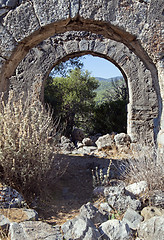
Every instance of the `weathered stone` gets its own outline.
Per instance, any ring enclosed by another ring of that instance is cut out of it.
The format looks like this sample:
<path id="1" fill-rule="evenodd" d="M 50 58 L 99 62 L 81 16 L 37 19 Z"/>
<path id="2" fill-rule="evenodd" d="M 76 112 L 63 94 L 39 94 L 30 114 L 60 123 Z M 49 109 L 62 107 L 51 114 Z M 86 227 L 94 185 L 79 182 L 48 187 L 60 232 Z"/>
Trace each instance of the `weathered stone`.
<path id="1" fill-rule="evenodd" d="M 113 140 L 110 134 L 107 134 L 103 136 L 98 138 L 98 140 L 94 143 L 97 145 L 98 149 L 99 150 L 103 148 L 112 148 L 113 144 Z"/>
<path id="2" fill-rule="evenodd" d="M 100 238 L 100 234 L 99 232 L 94 225 L 89 219 L 80 217 L 77 217 L 73 219 L 68 221 L 61 226 L 61 228 L 64 234 L 64 238 L 67 240 L 74 239 L 94 240 Z"/>
<path id="3" fill-rule="evenodd" d="M 145 221 L 155 216 L 161 216 L 163 215 L 164 217 L 164 209 L 161 209 L 156 207 L 150 206 L 151 207 L 146 207 L 142 209 L 141 214 L 144 218 L 144 222 Z"/>
<path id="4" fill-rule="evenodd" d="M 109 205 L 107 202 L 103 202 L 105 203 L 101 203 L 100 206 L 100 212 L 105 213 L 109 213 L 113 210 Z"/>
<path id="5" fill-rule="evenodd" d="M 125 210 L 129 207 L 133 209 L 134 210 L 139 210 L 141 206 L 141 202 L 138 200 L 132 198 L 132 197 L 125 194 L 125 188 L 121 186 L 111 186 L 113 187 L 108 187 L 104 189 L 104 195 L 106 196 L 109 206 L 112 206 L 113 208 L 118 210 L 122 212 L 127 211 Z"/>
<path id="6" fill-rule="evenodd" d="M 22 4 L 14 10 L 9 12 L 5 17 L 4 19 L 4 23 L 3 24 L 16 40 L 19 41 L 23 40 L 23 39 L 31 34 L 35 31 L 39 29 L 40 27 L 39 23 L 32 6 L 33 5 L 28 2 L 24 2 L 26 3 Z"/>
<path id="7" fill-rule="evenodd" d="M 0 47 L 1 45 L 0 50 L 0 54 L 1 56 L 6 58 L 10 57 L 11 54 L 13 50 L 17 44 L 13 37 L 9 34 L 5 28 L 0 24 Z"/>
<path id="8" fill-rule="evenodd" d="M 164 208 L 164 191 L 160 190 L 156 190 L 156 192 L 155 190 L 153 194 L 150 198 L 151 204 L 154 206 Z"/>
<path id="9" fill-rule="evenodd" d="M 99 230 L 101 234 L 103 239 L 123 240 L 130 240 L 131 238 L 131 233 L 130 229 L 127 224 L 124 223 L 118 220 L 114 219 L 115 220 L 109 220 L 105 222 L 100 225 Z"/>
<path id="10" fill-rule="evenodd" d="M 95 224 L 100 224 L 106 221 L 107 221 L 107 217 L 103 215 L 103 214 L 99 212 L 99 210 L 95 207 L 89 202 L 90 203 L 88 203 L 84 205 L 80 208 L 80 217 L 84 218 L 84 219 L 86 218 L 90 220 Z"/>
<path id="11" fill-rule="evenodd" d="M 6 186 L 0 186 L 0 209 L 3 208 L 13 208 L 20 207 L 24 204 L 24 200 L 21 194 L 19 194 L 16 190 L 11 188 L 12 187 Z"/>
<path id="12" fill-rule="evenodd" d="M 131 141 L 131 140 L 129 135 L 124 133 L 121 133 L 116 135 L 115 134 L 114 139 L 116 143 L 116 146 L 121 145 L 129 145 Z"/>
<path id="13" fill-rule="evenodd" d="M 143 139 L 142 132 L 150 132 L 150 136 L 145 135 L 145 139 L 152 139 L 152 130 L 153 119 L 156 115 L 152 115 L 152 107 L 157 103 L 155 93 L 153 89 L 153 80 L 151 76 L 151 72 L 147 69 L 145 67 L 141 61 L 133 54 L 122 44 L 118 44 L 113 41 L 109 41 L 101 36 L 103 35 L 99 36 L 97 40 L 97 35 L 89 33 L 83 32 L 69 32 L 64 34 L 56 35 L 42 42 L 38 47 L 31 50 L 26 60 L 21 63 L 18 67 L 16 71 L 16 78 L 12 77 L 10 80 L 10 84 L 11 88 L 15 90 L 17 89 L 17 93 L 22 90 L 25 91 L 25 89 L 32 89 L 32 83 L 37 75 L 46 76 L 48 70 L 49 72 L 54 63 L 63 58 L 67 56 L 68 52 L 72 54 L 76 52 L 79 53 L 79 48 L 81 41 L 87 41 L 89 45 L 93 45 L 91 51 L 98 54 L 102 54 L 100 49 L 96 47 L 98 43 L 99 38 L 101 43 L 102 48 L 108 49 L 107 53 L 109 58 L 113 58 L 113 61 L 118 61 L 120 65 L 128 76 L 129 85 L 131 86 L 131 94 L 132 102 L 135 102 L 135 107 L 133 103 L 128 111 L 129 125 L 128 131 L 133 139 L 137 141 Z M 138 79 L 143 79 L 144 74 L 144 80 L 141 85 Z M 147 108 L 143 110 L 142 104 L 144 106 L 146 101 Z M 137 121 L 142 118 L 146 124 L 142 124 L 141 121 Z M 130 58 L 127 56 L 131 56 L 131 61 L 127 60 Z M 129 63 L 132 66 L 129 69 Z M 146 114 L 145 112 L 149 112 L 151 114 Z M 149 102 L 151 107 L 148 108 Z M 136 81 L 132 81 L 135 77 Z M 146 86 L 145 82 L 149 82 Z M 135 113 L 134 113 L 133 109 L 136 109 Z M 155 109 L 157 107 L 153 107 Z M 43 95 L 42 98 L 43 101 Z"/>
<path id="14" fill-rule="evenodd" d="M 11 208 L 7 209 L 0 209 L 0 214 L 7 218 L 10 223 L 13 222 L 18 222 L 29 221 L 33 221 L 38 220 L 38 214 L 35 210 L 31 209 L 19 208 Z"/>
<path id="15" fill-rule="evenodd" d="M 131 137 L 132 141 L 136 142 L 144 137 L 143 143 L 147 139 L 150 141 L 158 136 L 158 128 L 162 132 L 164 127 L 163 122 L 163 101 L 164 97 L 163 90 L 163 77 L 162 58 L 163 50 L 160 43 L 163 42 L 163 23 L 164 17 L 163 0 L 153 1 L 148 0 L 128 1 L 123 1 L 91 0 L 74 1 L 54 0 L 41 1 L 33 0 L 29 1 L 3 0 L 0 1 L 6 8 L 12 4 L 13 9 L 11 9 L 6 16 L 1 18 L 1 21 L 7 29 L 6 30 L 11 33 L 11 39 L 15 38 L 21 42 L 18 48 L 16 44 L 12 44 L 13 49 L 10 58 L 6 63 L 1 76 L 2 86 L 7 79 L 14 73 L 16 67 L 24 57 L 25 53 L 44 39 L 58 32 L 65 32 L 69 30 L 75 30 L 93 32 L 97 34 L 96 41 L 91 38 L 88 42 L 88 49 L 93 54 L 97 54 L 110 60 L 119 67 L 124 75 L 127 79 L 129 90 L 128 123 L 128 133 Z M 7 43 L 9 39 L 3 31 L 2 41 Z M 114 44 L 108 48 L 107 41 L 109 45 L 111 39 L 120 43 Z M 103 46 L 102 39 L 100 35 L 104 36 L 107 40 Z M 42 75 L 46 77 L 54 63 L 47 69 L 47 73 Z M 59 48 L 58 49 L 58 60 L 62 59 Z M 164 145 L 163 138 L 160 137 L 160 145 Z M 128 52 L 124 51 L 126 49 L 125 45 L 129 48 Z M 121 47 L 124 43 L 124 48 Z M 80 33 L 80 40 L 82 36 Z"/>
<path id="16" fill-rule="evenodd" d="M 90 138 L 84 138 L 82 141 L 82 143 L 86 146 L 93 146 L 94 144 Z"/>
<path id="17" fill-rule="evenodd" d="M 154 217 L 148 220 L 141 223 L 139 228 L 138 231 L 139 238 L 146 240 L 164 240 L 164 216 L 156 217 Z"/>
<path id="18" fill-rule="evenodd" d="M 148 187 L 147 182 L 145 181 L 139 181 L 141 182 L 134 183 L 129 185 L 125 187 L 126 191 L 128 191 L 128 192 L 133 194 L 134 195 L 139 195 L 144 192 L 145 192 Z"/>
<path id="19" fill-rule="evenodd" d="M 48 0 L 45 2 L 44 0 L 40 0 L 39 2 L 36 0 L 32 0 L 34 8 L 39 20 L 41 26 L 42 26 L 58 21 L 67 19 L 69 17 L 70 13 L 69 9 L 70 3 L 68 0 L 58 0 L 60 1 L 54 0 Z"/>
<path id="20" fill-rule="evenodd" d="M 10 225 L 9 232 L 9 236 L 10 236 L 12 240 L 19 240 L 17 239 L 26 240 L 45 239 L 48 240 L 62 240 L 63 238 L 58 226 L 54 227 L 46 223 L 38 221 L 25 221 L 27 222 L 17 223 L 11 223 Z"/>
<path id="21" fill-rule="evenodd" d="M 134 230 L 138 229 L 138 228 L 140 224 L 142 220 L 143 222 L 143 217 L 138 213 L 132 209 L 130 208 L 128 208 L 124 215 L 123 219 L 122 220 L 123 222 L 128 224 L 129 228 Z"/>
<path id="22" fill-rule="evenodd" d="M 104 192 L 105 197 L 109 197 L 107 196 L 112 195 L 124 194 L 125 192 L 125 187 L 121 185 L 122 186 L 115 186 L 105 187 Z"/>

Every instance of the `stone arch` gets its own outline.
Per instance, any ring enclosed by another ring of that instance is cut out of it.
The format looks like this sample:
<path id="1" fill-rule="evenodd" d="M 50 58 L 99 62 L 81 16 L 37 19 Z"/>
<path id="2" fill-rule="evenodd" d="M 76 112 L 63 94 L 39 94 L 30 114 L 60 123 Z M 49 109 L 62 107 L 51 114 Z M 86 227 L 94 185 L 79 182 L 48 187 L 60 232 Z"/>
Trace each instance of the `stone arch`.
<path id="1" fill-rule="evenodd" d="M 157 118 L 158 114 L 157 98 L 150 70 L 146 68 L 142 61 L 123 44 L 105 38 L 101 35 L 97 36 L 98 35 L 86 32 L 69 32 L 64 34 L 56 35 L 44 41 L 36 47 L 31 50 L 23 61 L 18 66 L 15 72 L 15 75 L 10 78 L 10 88 L 15 89 L 17 92 L 28 89 L 33 89 L 33 85 L 35 84 L 35 80 L 38 81 L 37 76 L 41 80 L 42 84 L 53 67 L 61 61 L 66 60 L 71 57 L 82 55 L 89 54 L 105 58 L 115 64 L 122 72 L 128 83 L 129 95 L 128 120 L 128 134 L 130 134 L 134 142 L 152 141 L 155 132 L 154 121 Z M 43 93 L 43 86 L 40 91 Z"/>
<path id="2" fill-rule="evenodd" d="M 45 2 L 44 0 L 14 0 L 12 6 L 1 6 L 0 33 L 1 37 L 0 60 L 0 90 L 5 91 L 8 87 L 8 79 L 13 73 L 20 61 L 24 58 L 28 51 L 44 40 L 56 33 L 60 33 L 72 30 L 89 31 L 102 35 L 107 38 L 123 43 L 142 60 L 147 69 L 151 71 L 158 98 L 161 134 L 164 134 L 164 121 L 162 121 L 164 110 L 162 112 L 164 96 L 163 91 L 159 88 L 163 89 L 163 79 L 164 75 L 163 66 L 164 62 L 162 41 L 164 32 L 162 32 L 164 21 L 164 16 L 162 11 L 163 7 L 163 0 L 152 0 L 148 1 L 132 0 L 101 0 L 97 2 L 96 0 L 70 0 L 49 0 Z M 160 137 L 163 146 L 163 137 Z M 7 4 L 7 0 L 2 3 Z"/>

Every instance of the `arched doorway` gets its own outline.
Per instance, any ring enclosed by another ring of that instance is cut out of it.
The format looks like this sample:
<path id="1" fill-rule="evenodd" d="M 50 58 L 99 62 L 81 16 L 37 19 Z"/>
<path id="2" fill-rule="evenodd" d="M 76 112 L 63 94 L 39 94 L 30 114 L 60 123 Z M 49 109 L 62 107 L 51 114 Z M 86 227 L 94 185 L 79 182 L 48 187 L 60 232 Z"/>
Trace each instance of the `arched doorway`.
<path id="1" fill-rule="evenodd" d="M 104 58 L 112 62 L 119 68 L 128 84 L 129 94 L 128 117 L 128 133 L 134 142 L 151 141 L 157 133 L 156 125 L 155 121 L 158 114 L 157 98 L 154 85 L 154 80 L 151 73 L 139 58 L 126 47 L 125 45 L 105 38 L 101 35 L 83 32 L 67 32 L 67 33 L 54 36 L 44 41 L 39 45 L 31 50 L 27 56 L 20 64 L 15 71 L 15 76 L 10 77 L 10 87 L 18 91 L 33 89 L 33 85 L 39 80 L 41 83 L 40 87 L 41 99 L 43 99 L 44 82 L 53 67 L 60 62 L 76 56 L 81 56 L 86 54 L 90 54 Z M 79 37 L 81 33 L 82 37 Z"/>

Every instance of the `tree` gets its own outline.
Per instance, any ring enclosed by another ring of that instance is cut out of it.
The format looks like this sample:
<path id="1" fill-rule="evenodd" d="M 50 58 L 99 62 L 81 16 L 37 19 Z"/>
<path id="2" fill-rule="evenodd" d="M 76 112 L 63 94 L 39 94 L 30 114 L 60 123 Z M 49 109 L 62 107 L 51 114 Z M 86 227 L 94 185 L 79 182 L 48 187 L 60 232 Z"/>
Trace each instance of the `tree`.
<path id="1" fill-rule="evenodd" d="M 93 133 L 100 133 L 105 134 L 113 132 L 118 132 L 118 133 L 122 132 L 126 132 L 127 126 L 127 117 L 126 106 L 127 102 L 122 100 L 119 100 L 119 99 L 115 101 L 107 101 L 98 105 L 96 105 L 93 111 L 93 116 L 91 120 L 92 132 Z"/>
<path id="2" fill-rule="evenodd" d="M 99 85 L 97 80 L 93 76 L 92 78 L 88 71 L 83 71 L 77 68 L 71 71 L 66 77 L 57 77 L 53 79 L 51 78 L 48 79 L 45 88 L 45 102 L 49 103 L 54 109 L 54 114 L 60 118 L 64 129 L 64 134 L 69 137 L 72 131 L 73 126 L 77 125 L 89 116 L 95 104 L 94 99 L 96 95 L 94 91 Z"/>
<path id="3" fill-rule="evenodd" d="M 83 62 L 80 60 L 85 57 L 73 57 L 75 58 L 70 59 L 64 62 L 62 62 L 55 66 L 52 70 L 50 74 L 51 77 L 57 77 L 55 76 L 59 75 L 63 77 L 66 77 L 67 73 L 68 75 L 69 73 L 72 69 L 79 68 L 80 70 L 83 66 Z"/>
<path id="4" fill-rule="evenodd" d="M 125 78 L 121 78 L 117 80 L 113 80 L 112 78 L 111 85 L 110 89 L 107 89 L 103 95 L 104 95 L 104 100 L 107 101 L 115 101 L 120 100 L 127 101 L 128 99 L 128 92 L 125 80 L 123 79 Z"/>
<path id="5" fill-rule="evenodd" d="M 127 87 L 125 82 L 123 78 L 121 78 L 117 80 L 112 80 L 111 85 L 111 87 L 105 91 L 103 98 L 103 102 L 98 103 L 95 107 L 93 111 L 93 115 L 91 119 L 91 123 L 90 124 L 92 133 L 95 133 L 100 132 L 103 134 L 109 133 L 114 131 L 115 132 L 126 132 L 127 128 L 127 112 L 128 94 Z"/>

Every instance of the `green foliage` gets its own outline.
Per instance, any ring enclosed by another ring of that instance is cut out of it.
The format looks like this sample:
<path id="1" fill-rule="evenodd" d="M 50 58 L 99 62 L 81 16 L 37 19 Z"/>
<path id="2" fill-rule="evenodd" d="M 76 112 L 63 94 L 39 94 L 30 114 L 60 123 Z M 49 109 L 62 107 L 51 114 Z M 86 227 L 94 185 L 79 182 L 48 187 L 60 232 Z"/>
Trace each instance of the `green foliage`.
<path id="1" fill-rule="evenodd" d="M 83 66 L 83 62 L 81 61 L 82 57 L 76 57 L 72 59 L 70 58 L 68 61 L 62 62 L 54 67 L 51 72 L 50 76 L 53 77 L 57 77 L 55 76 L 59 75 L 63 77 L 67 77 L 65 76 L 73 69 L 77 68 L 81 69 Z"/>
<path id="2" fill-rule="evenodd" d="M 54 110 L 54 115 L 60 117 L 64 130 L 65 136 L 70 136 L 73 126 L 77 125 L 89 116 L 95 104 L 94 99 L 96 95 L 94 91 L 98 86 L 98 81 L 93 77 L 91 77 L 89 72 L 85 70 L 85 72 L 81 70 L 76 68 L 75 70 L 70 71 L 70 73 L 64 77 L 49 78 L 46 83 L 45 88 L 45 102 L 50 103 Z"/>
<path id="3" fill-rule="evenodd" d="M 126 109 L 127 101 L 123 100 L 116 100 L 118 101 L 113 101 L 105 102 L 100 105 L 95 106 L 94 111 L 92 118 L 92 122 L 93 130 L 92 128 L 93 133 L 97 133 L 99 132 L 103 134 L 114 132 L 126 132 L 127 120 L 127 116 Z"/>
<path id="4" fill-rule="evenodd" d="M 127 100 L 128 96 L 127 87 L 125 81 L 122 77 L 117 77 L 115 78 L 111 78 L 104 80 L 106 79 L 101 79 L 100 84 L 96 91 L 97 94 L 96 99 L 95 98 L 97 104 L 100 104 L 107 101 L 107 102 L 111 101 L 122 100 Z"/>

